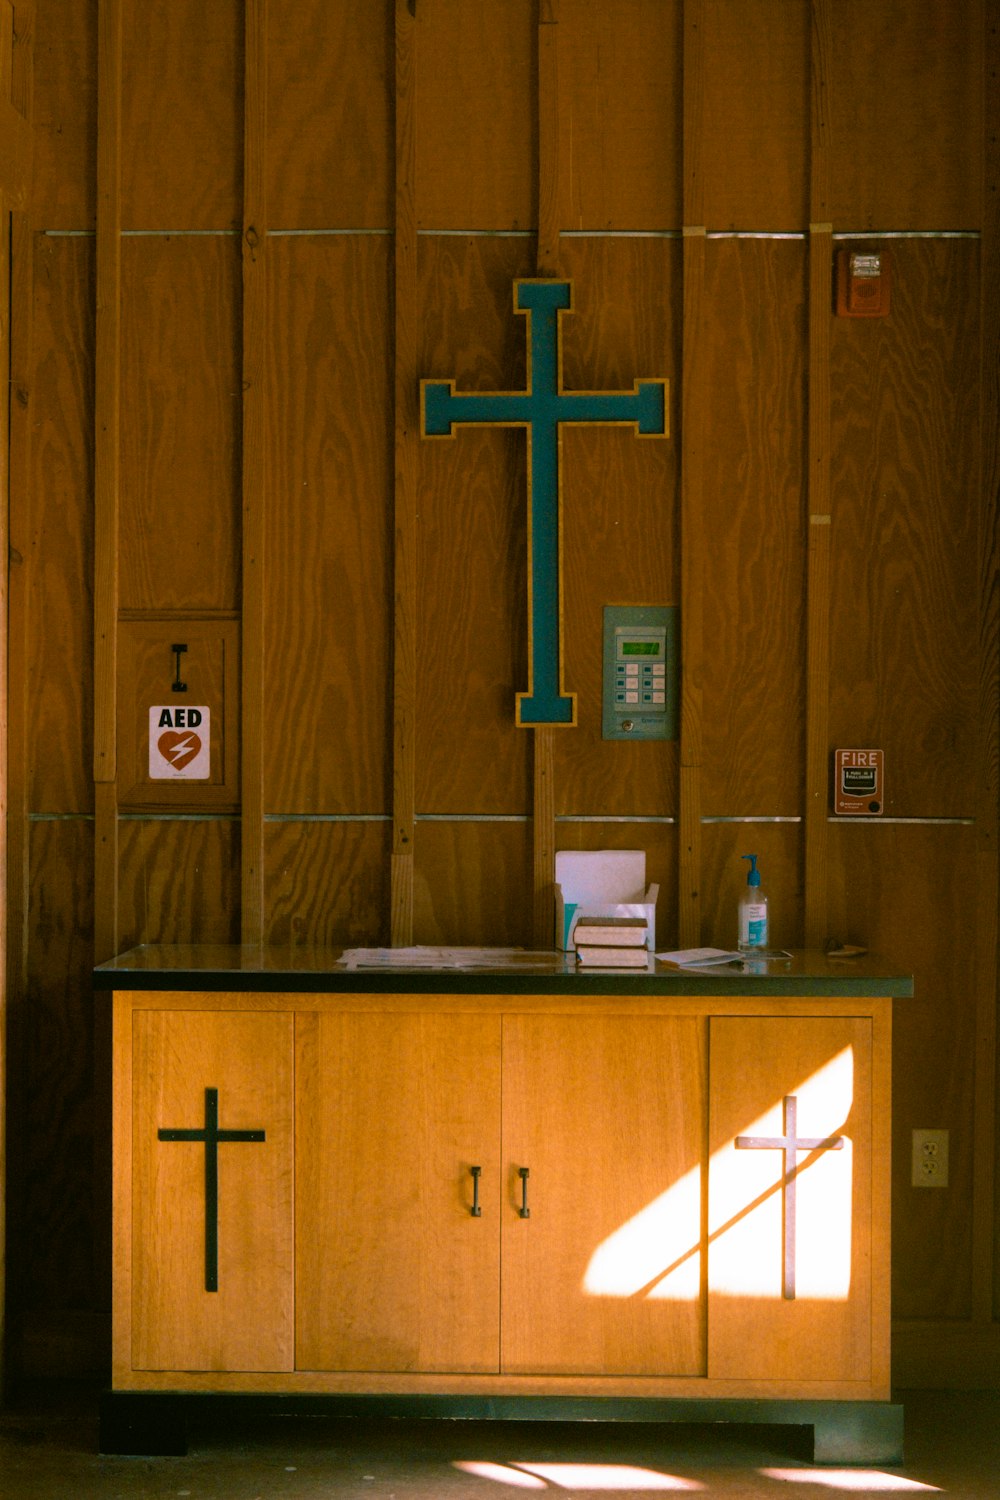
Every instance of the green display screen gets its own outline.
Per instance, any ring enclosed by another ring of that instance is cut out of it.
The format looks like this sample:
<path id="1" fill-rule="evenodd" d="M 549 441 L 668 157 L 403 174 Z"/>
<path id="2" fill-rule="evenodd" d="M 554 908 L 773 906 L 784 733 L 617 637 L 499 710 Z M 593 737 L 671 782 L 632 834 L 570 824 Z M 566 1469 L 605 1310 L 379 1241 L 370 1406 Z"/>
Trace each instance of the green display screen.
<path id="1" fill-rule="evenodd" d="M 621 643 L 621 651 L 623 656 L 654 656 L 659 655 L 660 643 L 656 641 L 626 641 Z"/>

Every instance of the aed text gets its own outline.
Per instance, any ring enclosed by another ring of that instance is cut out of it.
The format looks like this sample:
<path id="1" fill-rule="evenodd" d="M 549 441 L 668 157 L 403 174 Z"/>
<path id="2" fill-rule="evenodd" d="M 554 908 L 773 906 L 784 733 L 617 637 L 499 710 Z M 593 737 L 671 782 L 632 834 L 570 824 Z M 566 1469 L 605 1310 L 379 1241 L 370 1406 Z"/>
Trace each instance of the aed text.
<path id="1" fill-rule="evenodd" d="M 164 707 L 160 714 L 157 727 L 190 728 L 197 728 L 202 722 L 202 714 L 199 708 L 180 708 L 172 709 Z"/>

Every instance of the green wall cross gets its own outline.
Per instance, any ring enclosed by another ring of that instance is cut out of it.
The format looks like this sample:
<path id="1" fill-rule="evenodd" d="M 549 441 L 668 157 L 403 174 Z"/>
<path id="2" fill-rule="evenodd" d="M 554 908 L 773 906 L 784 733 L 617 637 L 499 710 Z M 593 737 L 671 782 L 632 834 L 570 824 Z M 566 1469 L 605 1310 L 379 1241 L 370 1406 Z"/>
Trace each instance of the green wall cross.
<path id="1" fill-rule="evenodd" d="M 666 380 L 637 380 L 631 392 L 566 392 L 563 388 L 560 315 L 572 309 L 572 283 L 563 280 L 521 279 L 514 281 L 514 310 L 527 316 L 527 389 L 522 392 L 455 393 L 454 381 L 421 381 L 421 434 L 426 437 L 454 437 L 454 425 L 525 427 L 528 443 L 528 615 L 529 636 L 528 691 L 516 694 L 516 722 L 523 727 L 576 724 L 576 696 L 563 692 L 560 467 L 561 427 L 565 423 L 634 425 L 638 435 L 667 436 Z"/>

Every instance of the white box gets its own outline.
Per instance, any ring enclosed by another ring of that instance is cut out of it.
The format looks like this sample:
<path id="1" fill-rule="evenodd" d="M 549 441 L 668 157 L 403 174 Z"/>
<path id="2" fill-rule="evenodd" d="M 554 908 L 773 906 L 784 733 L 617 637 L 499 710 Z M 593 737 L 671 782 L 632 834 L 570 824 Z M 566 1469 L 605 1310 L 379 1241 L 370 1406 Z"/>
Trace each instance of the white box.
<path id="1" fill-rule="evenodd" d="M 573 930 L 578 919 L 584 916 L 635 916 L 645 918 L 647 925 L 647 947 L 651 954 L 655 948 L 655 913 L 658 885 L 645 885 L 645 850 L 557 851 L 555 858 L 555 897 L 556 913 L 555 944 L 558 949 L 574 952 Z"/>

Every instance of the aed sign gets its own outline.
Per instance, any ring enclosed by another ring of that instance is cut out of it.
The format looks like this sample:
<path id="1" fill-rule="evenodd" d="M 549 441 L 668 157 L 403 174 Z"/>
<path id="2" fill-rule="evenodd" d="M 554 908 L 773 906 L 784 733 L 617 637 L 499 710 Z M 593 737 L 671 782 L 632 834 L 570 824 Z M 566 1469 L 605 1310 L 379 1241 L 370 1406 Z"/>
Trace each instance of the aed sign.
<path id="1" fill-rule="evenodd" d="M 154 780 L 208 780 L 210 775 L 210 710 L 208 706 L 192 706 L 160 705 L 149 708 L 149 779 Z"/>
<path id="2" fill-rule="evenodd" d="M 884 752 L 880 749 L 838 749 L 835 753 L 835 784 L 834 811 L 836 815 L 875 816 L 882 813 L 884 802 Z"/>

